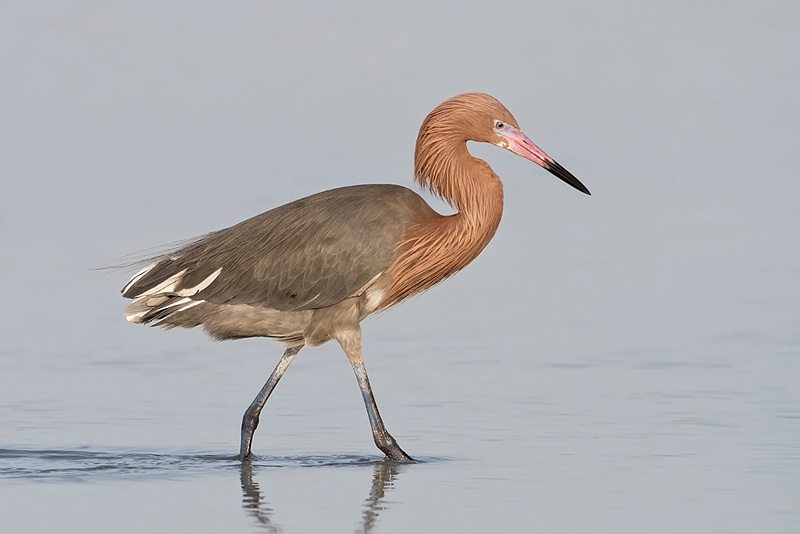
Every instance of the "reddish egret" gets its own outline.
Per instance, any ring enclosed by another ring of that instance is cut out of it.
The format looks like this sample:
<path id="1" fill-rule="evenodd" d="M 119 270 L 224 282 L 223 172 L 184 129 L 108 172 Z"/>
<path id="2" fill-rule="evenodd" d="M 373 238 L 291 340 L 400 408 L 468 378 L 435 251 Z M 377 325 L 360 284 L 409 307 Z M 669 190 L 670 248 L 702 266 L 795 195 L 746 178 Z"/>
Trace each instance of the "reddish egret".
<path id="1" fill-rule="evenodd" d="M 503 188 L 500 180 L 487 163 L 470 155 L 466 141 L 492 143 L 536 163 L 579 191 L 591 194 L 581 182 L 539 148 L 522 132 L 512 114 L 498 101 L 487 94 L 467 93 L 446 100 L 429 114 L 420 128 L 415 149 L 415 179 L 420 186 L 447 201 L 457 212 L 447 217 L 436 212 L 414 191 L 398 185 L 360 185 L 329 190 L 283 205 L 223 230 L 213 232 L 160 257 L 132 277 L 122 290 L 123 297 L 135 299 L 124 311 L 128 321 L 169 328 L 202 326 L 217 340 L 267 336 L 283 342 L 287 347 L 277 366 L 243 416 L 239 459 L 249 459 L 252 440 L 263 406 L 296 354 L 306 345 L 316 346 L 335 338 L 354 369 L 369 418 L 375 444 L 390 460 L 411 461 L 382 423 L 363 362 L 360 321 L 372 313 L 391 306 L 450 277 L 471 262 L 489 242 L 499 225 L 503 208 Z"/>

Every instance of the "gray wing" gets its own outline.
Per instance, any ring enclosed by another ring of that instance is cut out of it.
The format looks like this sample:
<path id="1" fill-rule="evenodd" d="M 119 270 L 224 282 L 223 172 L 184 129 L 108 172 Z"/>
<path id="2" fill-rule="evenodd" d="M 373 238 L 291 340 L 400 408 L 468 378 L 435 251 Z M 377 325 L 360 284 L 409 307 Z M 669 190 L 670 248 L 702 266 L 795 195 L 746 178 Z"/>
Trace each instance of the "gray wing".
<path id="1" fill-rule="evenodd" d="M 212 233 L 159 259 L 132 278 L 122 291 L 126 298 L 139 298 L 143 296 L 172 295 L 219 304 L 250 304 L 284 311 L 314 309 L 333 305 L 351 296 L 391 265 L 397 257 L 397 245 L 404 230 L 417 219 L 435 214 L 419 195 L 404 187 L 393 185 L 365 185 L 335 189 L 304 198 L 269 211 L 226 229 Z"/>

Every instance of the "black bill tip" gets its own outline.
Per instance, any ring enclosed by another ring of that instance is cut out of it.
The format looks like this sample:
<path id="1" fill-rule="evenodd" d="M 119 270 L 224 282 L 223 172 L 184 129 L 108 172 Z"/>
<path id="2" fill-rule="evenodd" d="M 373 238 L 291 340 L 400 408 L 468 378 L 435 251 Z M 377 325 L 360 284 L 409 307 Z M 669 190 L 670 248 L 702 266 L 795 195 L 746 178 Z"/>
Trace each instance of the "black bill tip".
<path id="1" fill-rule="evenodd" d="M 546 169 L 551 173 L 566 183 L 578 190 L 587 195 L 591 195 L 590 191 L 573 175 L 558 163 L 554 161 L 546 163 Z"/>

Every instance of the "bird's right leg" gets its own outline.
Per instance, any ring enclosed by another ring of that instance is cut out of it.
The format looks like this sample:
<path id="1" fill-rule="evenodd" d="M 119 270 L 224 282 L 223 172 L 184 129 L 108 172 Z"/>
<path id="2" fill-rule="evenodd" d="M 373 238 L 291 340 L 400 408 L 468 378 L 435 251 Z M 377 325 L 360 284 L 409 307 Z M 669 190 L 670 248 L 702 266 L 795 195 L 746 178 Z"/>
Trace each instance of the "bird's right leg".
<path id="1" fill-rule="evenodd" d="M 287 348 L 278 364 L 258 394 L 245 412 L 243 417 L 241 431 L 241 440 L 239 457 L 241 462 L 250 458 L 252 441 L 255 430 L 258 426 L 260 414 L 268 398 L 292 361 L 303 345 Z"/>
<path id="2" fill-rule="evenodd" d="M 340 333 L 336 337 L 346 354 L 354 370 L 369 418 L 375 444 L 390 460 L 401 461 L 414 461 L 408 454 L 403 451 L 387 430 L 381 418 L 369 381 L 363 359 L 360 327 L 356 323 L 355 327 L 344 333 Z"/>

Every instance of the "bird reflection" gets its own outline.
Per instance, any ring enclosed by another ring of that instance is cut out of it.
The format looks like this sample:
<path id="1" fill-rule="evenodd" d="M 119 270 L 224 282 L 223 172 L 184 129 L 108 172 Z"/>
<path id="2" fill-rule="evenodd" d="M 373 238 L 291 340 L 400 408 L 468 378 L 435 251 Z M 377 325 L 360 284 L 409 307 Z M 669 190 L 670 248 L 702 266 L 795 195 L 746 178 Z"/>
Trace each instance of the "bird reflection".
<path id="1" fill-rule="evenodd" d="M 398 468 L 396 464 L 385 461 L 380 461 L 375 463 L 372 483 L 369 496 L 364 503 L 364 511 L 362 515 L 362 523 L 360 528 L 357 532 L 365 534 L 371 532 L 373 527 L 376 524 L 379 514 L 386 508 L 382 502 L 388 490 L 392 488 L 394 484 L 394 479 L 398 474 Z"/>
<path id="2" fill-rule="evenodd" d="M 271 520 L 272 510 L 264 500 L 258 485 L 253 479 L 252 465 L 250 461 L 241 462 L 240 471 L 240 478 L 243 495 L 242 500 L 242 506 L 248 514 L 256 519 L 267 532 L 277 534 L 282 532 L 281 527 L 273 524 Z"/>
<path id="3" fill-rule="evenodd" d="M 387 493 L 394 485 L 394 481 L 399 473 L 400 467 L 396 462 L 383 460 L 374 463 L 373 477 L 368 497 L 364 501 L 361 523 L 356 532 L 364 534 L 370 533 L 376 524 L 381 511 L 385 509 L 384 499 Z M 277 534 L 283 532 L 283 527 L 273 522 L 274 511 L 265 500 L 257 482 L 254 479 L 252 462 L 246 461 L 241 464 L 240 471 L 240 477 L 243 496 L 242 505 L 247 514 L 255 518 L 266 532 Z"/>

